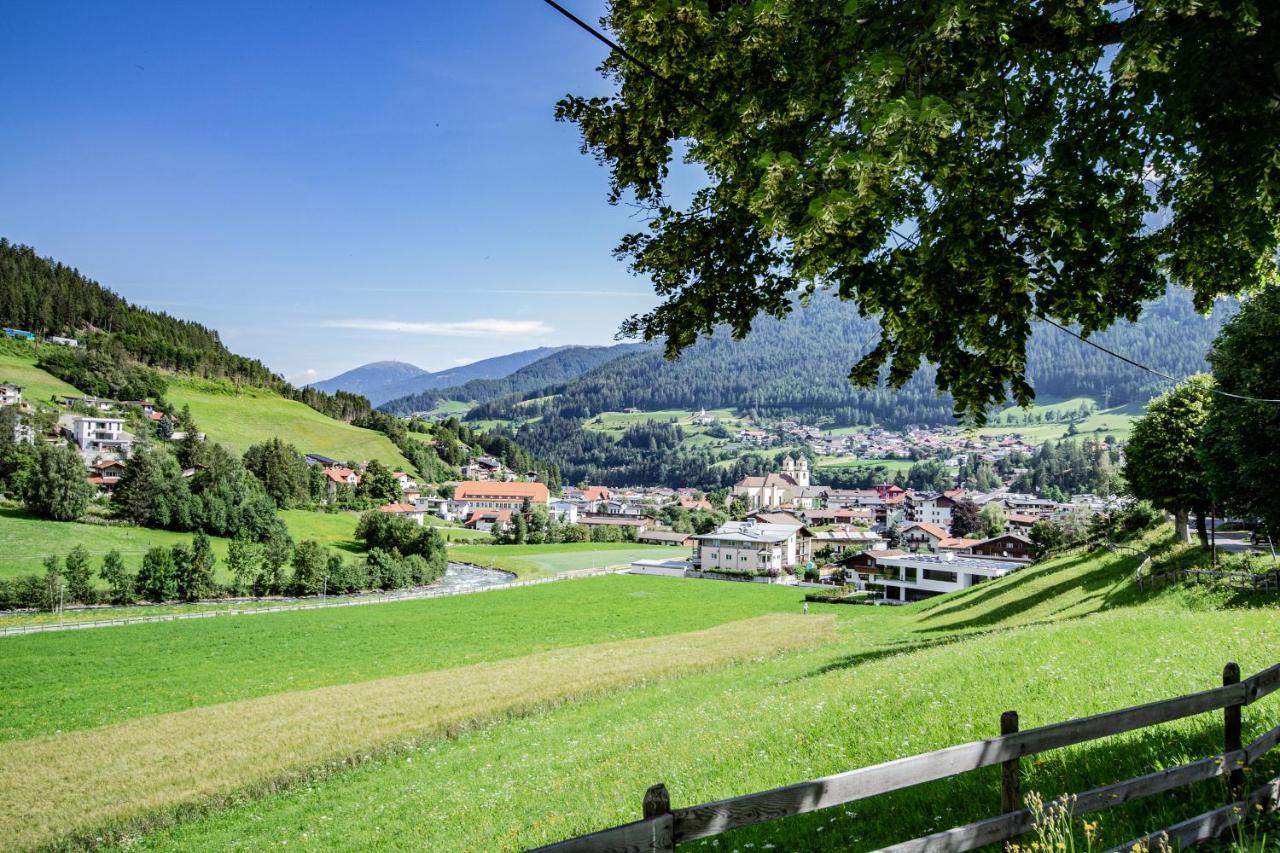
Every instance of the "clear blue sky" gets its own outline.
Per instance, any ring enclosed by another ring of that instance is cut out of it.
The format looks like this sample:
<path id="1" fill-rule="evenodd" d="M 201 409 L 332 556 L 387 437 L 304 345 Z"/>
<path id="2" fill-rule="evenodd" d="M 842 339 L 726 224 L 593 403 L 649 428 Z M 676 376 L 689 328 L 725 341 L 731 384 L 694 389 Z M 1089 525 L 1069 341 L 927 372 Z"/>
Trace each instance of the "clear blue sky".
<path id="1" fill-rule="evenodd" d="M 373 360 L 398 358 L 431 370 L 540 344 L 609 343 L 620 319 L 655 303 L 648 282 L 631 276 L 610 252 L 620 235 L 641 226 L 630 207 L 608 207 L 606 171 L 580 152 L 577 128 L 553 121 L 554 102 L 565 93 L 604 94 L 606 85 L 594 70 L 605 50 L 539 0 L 482 0 L 478 2 L 118 4 L 8 0 L 0 35 L 0 76 L 5 90 L 0 146 L 0 234 L 72 265 L 134 302 L 220 329 L 227 344 L 302 383 Z M 570 0 L 569 6 L 593 21 L 602 13 L 602 0 Z"/>

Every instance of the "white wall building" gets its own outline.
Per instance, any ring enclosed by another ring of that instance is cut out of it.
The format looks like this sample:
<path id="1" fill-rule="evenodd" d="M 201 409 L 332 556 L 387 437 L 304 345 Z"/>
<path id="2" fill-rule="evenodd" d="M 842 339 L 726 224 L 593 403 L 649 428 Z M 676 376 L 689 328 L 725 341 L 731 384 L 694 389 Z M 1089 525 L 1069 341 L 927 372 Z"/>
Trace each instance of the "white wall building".
<path id="1" fill-rule="evenodd" d="M 70 419 L 69 431 L 73 440 L 82 453 L 115 454 L 128 457 L 134 437 L 123 429 L 124 421 L 118 418 L 77 416 Z"/>
<path id="2" fill-rule="evenodd" d="M 876 579 L 884 588 L 884 596 L 887 601 L 904 603 L 923 599 L 967 588 L 991 579 L 1001 577 L 1022 567 L 1021 563 L 1003 560 L 975 558 L 945 553 L 939 555 L 915 554 L 877 558 L 877 564 L 888 576 Z"/>
<path id="3" fill-rule="evenodd" d="M 806 528 L 794 525 L 761 523 L 749 521 L 729 521 L 712 533 L 692 537 L 695 541 L 691 563 L 702 571 L 729 570 L 779 576 L 789 569 L 793 570 L 809 561 L 811 535 Z"/>
<path id="4" fill-rule="evenodd" d="M 22 403 L 22 387 L 15 384 L 0 384 L 0 406 L 7 405 L 18 405 Z"/>

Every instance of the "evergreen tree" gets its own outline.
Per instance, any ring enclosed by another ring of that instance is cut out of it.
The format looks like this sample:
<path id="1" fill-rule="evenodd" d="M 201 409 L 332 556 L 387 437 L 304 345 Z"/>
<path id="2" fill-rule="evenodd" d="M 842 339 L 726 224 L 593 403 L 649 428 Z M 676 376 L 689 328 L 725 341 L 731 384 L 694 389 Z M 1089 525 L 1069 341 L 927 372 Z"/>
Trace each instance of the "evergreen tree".
<path id="1" fill-rule="evenodd" d="M 972 499 L 965 497 L 957 500 L 952 510 L 951 535 L 955 537 L 967 537 L 972 534 L 984 532 L 986 526 L 980 516 L 980 510 Z"/>

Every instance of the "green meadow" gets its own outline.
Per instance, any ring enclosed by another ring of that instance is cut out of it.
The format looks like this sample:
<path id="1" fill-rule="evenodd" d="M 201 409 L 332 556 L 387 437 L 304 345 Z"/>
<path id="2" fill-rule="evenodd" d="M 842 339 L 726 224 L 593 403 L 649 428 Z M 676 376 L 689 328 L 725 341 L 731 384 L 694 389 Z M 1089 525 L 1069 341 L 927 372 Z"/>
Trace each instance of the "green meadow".
<path id="1" fill-rule="evenodd" d="M 1074 437 L 1103 437 L 1110 434 L 1119 440 L 1128 439 L 1134 419 L 1142 415 L 1145 407 L 1131 404 L 1103 409 L 1101 400 L 1083 397 L 1057 401 L 1048 400 L 1037 403 L 1028 409 L 1010 407 L 992 415 L 987 426 L 977 431 L 983 435 L 1000 435 L 1016 433 L 1028 441 L 1039 442 Z M 1021 422 L 1025 414 L 1052 414 L 1056 417 L 1077 412 L 1083 402 L 1095 409 L 1089 417 L 1077 422 L 1074 436 L 1069 435 L 1069 424 L 1065 421 L 1057 420 L 1028 424 Z M 1006 423 L 1006 418 L 1012 414 L 1015 423 Z"/>
<path id="2" fill-rule="evenodd" d="M 566 572 L 624 565 L 638 559 L 678 559 L 688 556 L 687 549 L 664 546 L 646 546 L 633 543 L 600 543 L 587 542 L 544 545 L 454 545 L 448 551 L 451 560 L 512 572 L 525 579 L 551 576 Z"/>
<path id="3" fill-rule="evenodd" d="M 242 387 L 238 391 L 227 382 L 171 377 L 167 397 L 177 406 L 189 406 L 197 425 L 211 439 L 241 454 L 251 446 L 277 437 L 295 446 L 302 453 L 318 453 L 345 461 L 365 461 L 375 458 L 394 468 L 408 471 L 408 463 L 387 437 L 375 431 L 355 427 L 328 417 L 301 403 L 283 398 L 271 391 L 253 387 Z"/>
<path id="4" fill-rule="evenodd" d="M 34 403 L 49 403 L 53 396 L 81 394 L 77 389 L 35 366 L 37 354 L 35 344 L 6 338 L 0 338 L 0 383 L 14 383 L 23 387 L 24 400 Z"/>
<path id="5" fill-rule="evenodd" d="M 623 576 L 593 578 L 449 599 L 10 638 L 0 662 L 7 702 L 0 706 L 0 784 L 23 780 L 0 809 L 0 830 L 27 847 L 87 839 L 145 849 L 290 846 L 353 849 L 517 850 L 638 818 L 643 790 L 662 780 L 677 807 L 753 791 L 996 734 L 1000 712 L 1016 708 L 1027 727 L 1215 686 L 1227 659 L 1238 660 L 1246 676 L 1276 661 L 1280 627 L 1274 602 L 1236 601 L 1176 586 L 1145 593 L 1132 585 L 1133 558 L 1077 551 L 971 590 L 899 608 L 813 605 L 800 615 L 801 591 L 762 585 Z M 711 850 L 869 849 L 996 813 L 999 803 L 998 772 L 993 769 L 690 845 Z M 1210 754 L 1221 747 L 1221 718 L 1209 715 L 1024 761 L 1024 788 L 1052 797 Z M 1220 804 L 1221 786 L 1207 784 L 1098 814 L 1100 842 L 1111 845 Z M 1280 696 L 1245 709 L 1246 738 L 1280 722 Z M 1157 533 L 1148 540 L 1167 559 L 1181 556 Z"/>

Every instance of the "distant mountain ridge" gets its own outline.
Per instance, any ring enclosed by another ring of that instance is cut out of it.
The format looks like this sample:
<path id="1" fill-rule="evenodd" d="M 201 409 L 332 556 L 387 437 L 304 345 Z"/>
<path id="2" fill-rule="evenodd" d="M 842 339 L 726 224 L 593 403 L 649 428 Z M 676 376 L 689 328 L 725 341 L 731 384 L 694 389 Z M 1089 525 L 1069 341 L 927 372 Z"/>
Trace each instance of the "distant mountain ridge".
<path id="1" fill-rule="evenodd" d="M 432 389 L 462 384 L 474 380 L 499 379 L 566 347 L 556 347 L 540 347 L 485 359 L 438 372 L 430 372 L 409 363 L 396 361 L 375 362 L 358 367 L 326 380 L 314 383 L 309 386 L 330 393 L 340 390 L 359 394 L 369 399 L 375 407 L 394 399 L 416 394 Z"/>
<path id="2" fill-rule="evenodd" d="M 379 404 L 380 409 L 389 413 L 405 415 L 430 409 L 440 400 L 451 400 L 464 402 L 485 402 L 507 396 L 532 392 L 572 380 L 599 366 L 628 355 L 657 350 L 656 344 L 629 343 L 609 346 L 572 346 L 562 348 L 503 377 L 471 380 L 462 384 L 425 391 Z"/>

